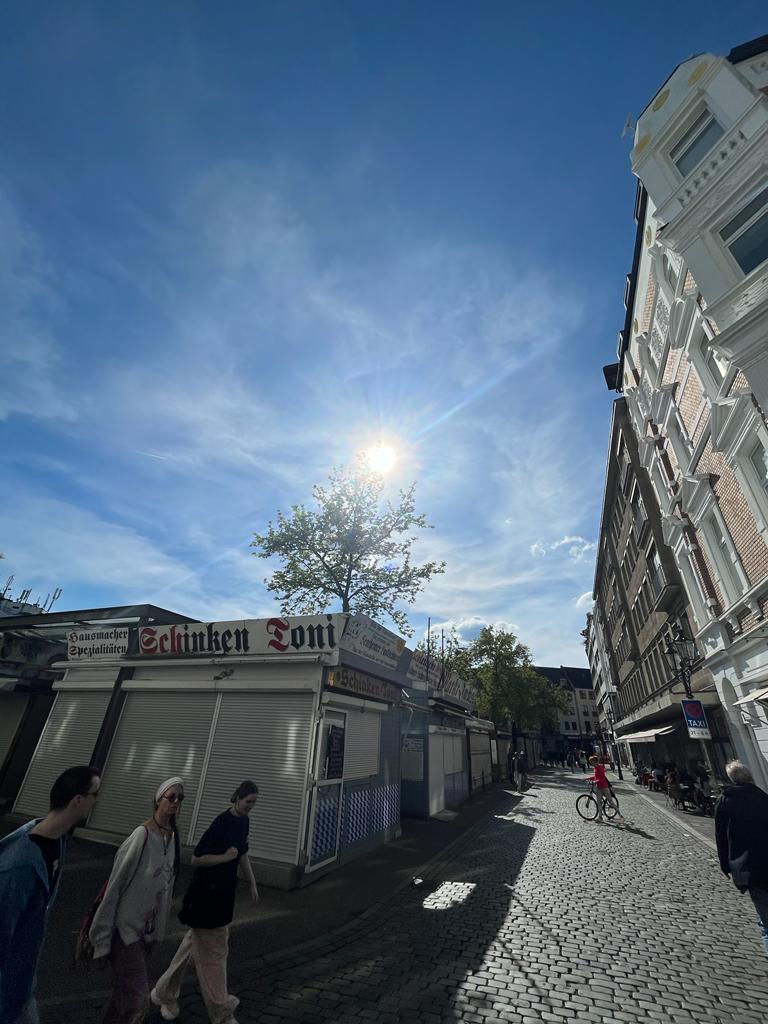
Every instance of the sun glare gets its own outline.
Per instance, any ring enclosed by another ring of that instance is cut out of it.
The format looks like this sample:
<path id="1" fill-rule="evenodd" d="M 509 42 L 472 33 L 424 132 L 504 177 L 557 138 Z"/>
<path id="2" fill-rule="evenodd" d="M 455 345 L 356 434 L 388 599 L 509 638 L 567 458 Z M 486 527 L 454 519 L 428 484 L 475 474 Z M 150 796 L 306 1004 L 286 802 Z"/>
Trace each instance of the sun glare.
<path id="1" fill-rule="evenodd" d="M 365 462 L 372 471 L 379 474 L 384 475 L 392 470 L 398 460 L 398 455 L 395 449 L 391 445 L 380 442 L 365 450 L 364 455 Z"/>

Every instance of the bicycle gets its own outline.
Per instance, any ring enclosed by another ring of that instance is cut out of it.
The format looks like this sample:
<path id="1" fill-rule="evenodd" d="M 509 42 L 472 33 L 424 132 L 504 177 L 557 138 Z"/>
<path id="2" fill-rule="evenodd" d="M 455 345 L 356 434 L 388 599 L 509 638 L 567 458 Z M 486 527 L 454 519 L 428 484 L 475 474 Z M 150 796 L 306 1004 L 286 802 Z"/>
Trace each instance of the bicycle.
<path id="1" fill-rule="evenodd" d="M 598 797 L 595 793 L 596 785 L 591 779 L 588 783 L 589 792 L 580 795 L 576 801 L 576 809 L 581 818 L 588 821 L 596 820 L 598 813 L 598 806 L 597 801 Z M 619 812 L 618 800 L 611 789 L 615 803 L 609 803 L 604 796 L 600 798 L 603 800 L 603 815 L 609 820 L 613 820 Z"/>

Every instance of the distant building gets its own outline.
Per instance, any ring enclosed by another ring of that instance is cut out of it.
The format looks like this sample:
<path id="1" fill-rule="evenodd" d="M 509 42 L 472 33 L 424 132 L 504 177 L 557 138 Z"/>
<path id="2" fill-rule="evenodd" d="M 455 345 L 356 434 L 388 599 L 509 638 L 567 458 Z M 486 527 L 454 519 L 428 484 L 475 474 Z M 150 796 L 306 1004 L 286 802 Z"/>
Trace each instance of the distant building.
<path id="1" fill-rule="evenodd" d="M 599 738 L 598 715 L 590 669 L 563 666 L 555 667 L 534 666 L 534 671 L 562 688 L 570 700 L 570 708 L 559 717 L 557 740 L 550 736 L 550 748 L 544 753 L 554 755 L 567 749 L 583 750 L 592 750 L 595 743 Z"/>

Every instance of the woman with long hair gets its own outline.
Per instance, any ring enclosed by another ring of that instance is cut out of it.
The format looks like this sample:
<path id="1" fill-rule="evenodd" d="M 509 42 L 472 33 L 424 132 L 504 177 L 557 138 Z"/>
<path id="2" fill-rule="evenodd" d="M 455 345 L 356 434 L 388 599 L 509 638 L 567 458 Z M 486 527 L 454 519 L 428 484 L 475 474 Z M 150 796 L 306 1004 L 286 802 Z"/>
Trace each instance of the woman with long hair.
<path id="1" fill-rule="evenodd" d="M 248 854 L 249 814 L 258 799 L 258 788 L 251 780 L 244 780 L 232 794 L 230 808 L 216 817 L 197 844 L 192 861 L 195 870 L 178 918 L 188 929 L 170 965 L 151 992 L 151 1001 L 160 1008 L 162 1018 L 167 1021 L 175 1020 L 180 1014 L 178 999 L 184 973 L 189 963 L 193 961 L 211 1024 L 236 1024 L 233 1014 L 240 1001 L 228 993 L 227 966 L 229 926 L 233 918 L 238 868 L 249 883 L 251 896 L 255 902 L 259 896 Z"/>
<path id="2" fill-rule="evenodd" d="M 184 796 L 184 781 L 178 776 L 167 779 L 155 790 L 153 814 L 132 832 L 117 851 L 102 901 L 94 915 L 89 935 L 94 951 L 94 959 L 109 956 L 113 971 L 113 992 L 104 1014 L 102 1024 L 138 1024 L 145 1019 L 150 1007 L 149 996 L 148 961 L 153 945 L 164 938 L 175 878 L 179 867 L 179 840 L 176 821 Z"/>

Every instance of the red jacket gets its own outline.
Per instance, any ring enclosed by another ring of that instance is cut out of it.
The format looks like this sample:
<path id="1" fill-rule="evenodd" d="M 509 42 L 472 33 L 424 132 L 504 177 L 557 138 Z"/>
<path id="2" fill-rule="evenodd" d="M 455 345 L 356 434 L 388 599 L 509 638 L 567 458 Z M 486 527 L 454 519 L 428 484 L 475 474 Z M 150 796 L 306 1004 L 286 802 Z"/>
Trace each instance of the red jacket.
<path id="1" fill-rule="evenodd" d="M 598 789 L 608 788 L 610 784 L 606 776 L 605 766 L 601 763 L 599 763 L 594 766 L 594 774 L 592 778 Z"/>

